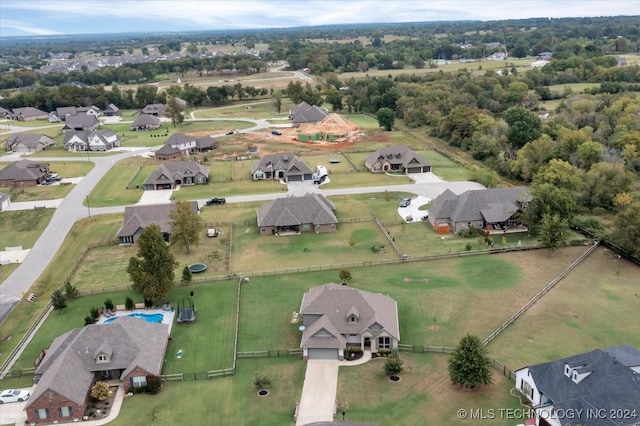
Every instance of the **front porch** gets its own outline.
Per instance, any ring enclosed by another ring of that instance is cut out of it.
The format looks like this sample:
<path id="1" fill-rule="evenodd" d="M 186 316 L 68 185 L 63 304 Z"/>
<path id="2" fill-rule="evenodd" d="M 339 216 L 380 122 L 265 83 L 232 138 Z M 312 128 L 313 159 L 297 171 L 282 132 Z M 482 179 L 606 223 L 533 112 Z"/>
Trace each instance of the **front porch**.
<path id="1" fill-rule="evenodd" d="M 488 234 L 493 235 L 509 234 L 516 233 L 520 233 L 529 232 L 529 228 L 522 224 L 510 224 L 488 224 L 485 226 L 485 230 Z"/>

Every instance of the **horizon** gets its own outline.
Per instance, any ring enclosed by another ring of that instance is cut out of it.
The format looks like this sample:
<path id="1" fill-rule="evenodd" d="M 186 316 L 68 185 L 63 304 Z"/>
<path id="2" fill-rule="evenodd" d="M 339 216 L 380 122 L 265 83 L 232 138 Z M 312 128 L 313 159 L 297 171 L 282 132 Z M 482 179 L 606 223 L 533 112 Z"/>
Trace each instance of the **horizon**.
<path id="1" fill-rule="evenodd" d="M 470 21 L 493 21 L 541 18 L 575 18 L 631 16 L 628 0 L 617 0 L 606 2 L 594 0 L 581 1 L 573 0 L 518 0 L 518 7 L 505 7 L 503 2 L 479 0 L 437 1 L 428 2 L 412 0 L 388 2 L 377 0 L 308 0 L 301 9 L 300 3 L 289 0 L 248 0 L 240 2 L 193 0 L 113 0 L 107 3 L 96 0 L 77 1 L 73 0 L 22 2 L 15 0 L 3 0 L 0 4 L 0 39 L 8 38 L 29 37 L 44 39 L 68 36 L 225 31 L 247 31 L 289 29 L 335 25 L 389 24 Z M 141 9 L 146 13 L 142 16 L 134 14 Z M 333 6 L 340 4 L 339 10 Z"/>

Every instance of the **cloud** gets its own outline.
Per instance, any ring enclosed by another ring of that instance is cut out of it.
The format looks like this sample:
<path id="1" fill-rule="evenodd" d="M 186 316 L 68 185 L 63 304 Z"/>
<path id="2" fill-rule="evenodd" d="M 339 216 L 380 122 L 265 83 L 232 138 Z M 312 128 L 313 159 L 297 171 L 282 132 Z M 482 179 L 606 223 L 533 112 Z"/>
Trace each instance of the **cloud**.
<path id="1" fill-rule="evenodd" d="M 151 28 L 169 31 L 265 28 L 377 22 L 414 22 L 444 20 L 493 20 L 538 17 L 608 16 L 630 14 L 629 0 L 611 0 L 606 2 L 597 0 L 519 0 L 515 2 L 476 0 L 300 0 L 135 0 L 59 0 L 55 1 L 45 0 L 32 1 L 2 0 L 0 4 L 0 14 L 16 21 L 23 21 L 23 25 L 10 27 L 33 34 L 41 27 L 47 26 L 74 33 L 103 31 L 106 27 L 111 32 L 135 31 L 139 29 L 147 31 Z"/>
<path id="2" fill-rule="evenodd" d="M 12 29 L 20 31 L 29 35 L 55 35 L 62 34 L 58 31 L 52 30 L 51 29 L 34 27 L 29 24 L 19 21 L 12 20 L 8 20 L 0 18 L 0 27 L 6 29 Z"/>

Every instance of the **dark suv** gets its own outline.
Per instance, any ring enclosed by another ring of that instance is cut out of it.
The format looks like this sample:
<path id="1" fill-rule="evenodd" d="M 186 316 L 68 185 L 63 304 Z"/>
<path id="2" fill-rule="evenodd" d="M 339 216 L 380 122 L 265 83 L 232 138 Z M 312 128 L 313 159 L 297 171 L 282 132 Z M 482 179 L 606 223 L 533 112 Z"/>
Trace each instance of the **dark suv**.
<path id="1" fill-rule="evenodd" d="M 208 206 L 213 205 L 221 205 L 226 203 L 226 199 L 225 198 L 221 198 L 215 197 L 206 201 L 206 205 Z"/>

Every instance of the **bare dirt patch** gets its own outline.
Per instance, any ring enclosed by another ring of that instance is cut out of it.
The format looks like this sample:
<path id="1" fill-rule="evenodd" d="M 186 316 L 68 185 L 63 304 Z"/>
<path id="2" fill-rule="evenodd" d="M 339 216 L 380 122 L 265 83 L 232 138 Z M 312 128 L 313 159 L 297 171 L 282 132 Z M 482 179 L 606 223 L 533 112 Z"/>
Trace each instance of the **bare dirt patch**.
<path id="1" fill-rule="evenodd" d="M 430 330 L 436 332 L 439 330 L 439 326 L 438 325 L 434 325 L 430 327 Z"/>

